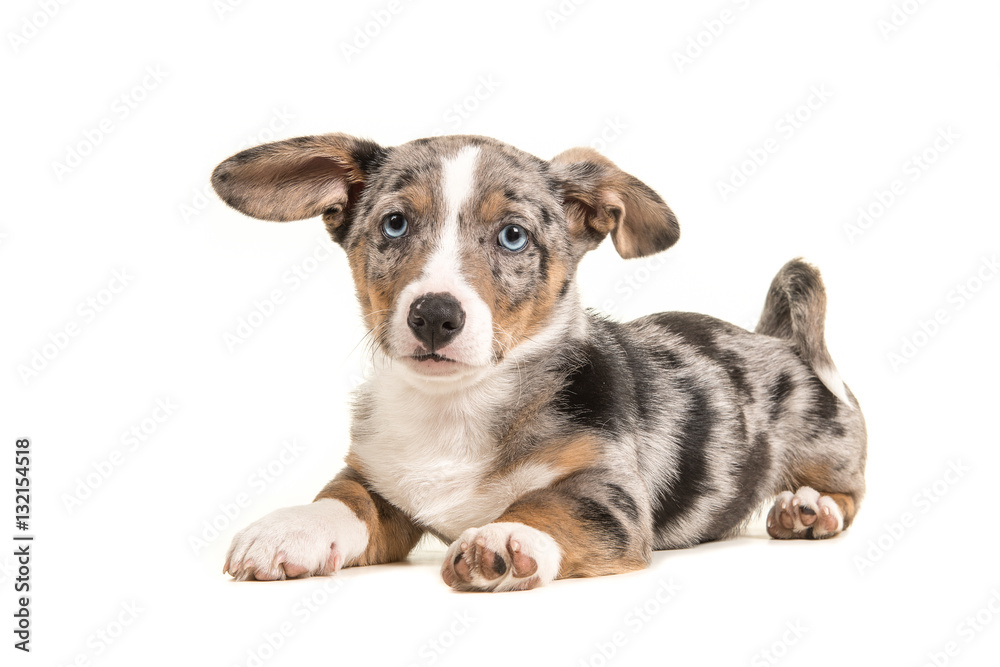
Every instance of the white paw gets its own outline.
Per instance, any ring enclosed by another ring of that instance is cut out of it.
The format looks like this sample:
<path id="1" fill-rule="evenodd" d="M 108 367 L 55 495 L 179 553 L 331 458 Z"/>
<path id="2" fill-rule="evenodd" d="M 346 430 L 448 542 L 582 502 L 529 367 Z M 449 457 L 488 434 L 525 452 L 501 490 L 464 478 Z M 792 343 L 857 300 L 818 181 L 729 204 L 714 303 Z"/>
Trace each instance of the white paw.
<path id="1" fill-rule="evenodd" d="M 510 522 L 499 522 L 467 530 L 450 546 L 442 567 L 442 576 L 446 584 L 457 590 L 500 591 L 525 590 L 549 583 L 558 575 L 562 552 L 553 538 L 544 532 L 520 523 Z"/>
<path id="2" fill-rule="evenodd" d="M 235 535 L 228 553 L 224 569 L 238 580 L 278 580 L 304 576 L 330 574 L 339 570 L 345 563 L 362 554 L 368 543 L 368 529 L 342 501 L 322 498 L 312 504 L 279 509 L 256 521 Z"/>
<path id="3" fill-rule="evenodd" d="M 788 491 L 779 494 L 767 517 L 767 529 L 770 536 L 779 539 L 792 539 L 796 538 L 817 539 L 831 537 L 843 531 L 844 518 L 840 507 L 831 497 L 822 495 L 810 487 L 801 487 L 793 494 Z"/>

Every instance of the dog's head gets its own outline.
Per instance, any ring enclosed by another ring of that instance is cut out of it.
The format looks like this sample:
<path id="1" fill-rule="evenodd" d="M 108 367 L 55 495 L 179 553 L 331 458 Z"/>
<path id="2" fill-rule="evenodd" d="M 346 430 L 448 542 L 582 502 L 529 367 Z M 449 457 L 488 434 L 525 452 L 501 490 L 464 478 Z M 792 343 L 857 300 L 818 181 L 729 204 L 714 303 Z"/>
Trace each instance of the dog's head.
<path id="1" fill-rule="evenodd" d="M 211 183 L 222 199 L 245 214 L 265 220 L 292 221 L 321 215 L 333 239 L 347 251 L 364 316 L 382 351 L 420 378 L 458 378 L 471 376 L 502 361 L 518 345 L 543 331 L 562 302 L 576 297 L 571 285 L 579 258 L 610 234 L 619 253 L 628 259 L 662 251 L 678 241 L 679 227 L 672 212 L 655 192 L 590 148 L 574 148 L 547 162 L 498 141 L 482 137 L 454 136 L 420 139 L 391 149 L 341 133 L 297 138 L 247 149 L 218 165 Z"/>

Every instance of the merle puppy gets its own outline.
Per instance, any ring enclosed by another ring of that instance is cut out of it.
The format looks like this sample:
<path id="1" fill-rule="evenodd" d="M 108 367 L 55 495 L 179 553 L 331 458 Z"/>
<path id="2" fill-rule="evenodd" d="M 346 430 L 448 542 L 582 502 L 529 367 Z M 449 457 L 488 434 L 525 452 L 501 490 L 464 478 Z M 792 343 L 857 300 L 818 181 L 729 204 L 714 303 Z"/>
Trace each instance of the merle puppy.
<path id="1" fill-rule="evenodd" d="M 346 250 L 363 316 L 374 340 L 376 371 L 356 395 L 347 466 L 307 505 L 276 510 L 235 535 L 224 569 L 236 578 L 266 580 L 334 573 L 341 568 L 402 560 L 425 532 L 450 544 L 442 569 L 443 580 L 455 589 L 501 591 L 533 588 L 557 578 L 616 574 L 648 566 L 652 550 L 684 547 L 737 534 L 758 506 L 774 498 L 766 523 L 771 537 L 813 539 L 833 537 L 852 522 L 865 488 L 866 433 L 861 410 L 835 368 L 824 342 L 825 292 L 817 269 L 795 259 L 782 268 L 771 285 L 756 333 L 693 312 L 653 314 L 624 324 L 582 309 L 574 275 L 581 257 L 609 235 L 622 258 L 643 257 L 669 248 L 680 236 L 676 217 L 654 191 L 591 149 L 572 149 L 547 162 L 494 139 L 467 135 L 422 139 L 391 148 L 342 134 L 295 138 L 246 150 L 219 164 L 211 182 L 227 204 L 257 219 L 288 221 L 321 216 L 332 238 Z"/>

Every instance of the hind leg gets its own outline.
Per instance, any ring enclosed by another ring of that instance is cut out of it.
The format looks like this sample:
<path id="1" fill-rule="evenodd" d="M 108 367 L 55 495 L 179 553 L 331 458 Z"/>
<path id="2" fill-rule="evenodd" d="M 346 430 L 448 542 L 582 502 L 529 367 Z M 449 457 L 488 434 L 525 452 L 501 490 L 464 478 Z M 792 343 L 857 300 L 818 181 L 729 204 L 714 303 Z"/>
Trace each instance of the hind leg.
<path id="1" fill-rule="evenodd" d="M 853 495 L 841 493 L 822 493 L 807 486 L 802 486 L 794 494 L 787 490 L 778 496 L 767 517 L 767 529 L 770 536 L 777 539 L 823 539 L 835 536 L 850 525 L 856 512 L 856 505 Z"/>

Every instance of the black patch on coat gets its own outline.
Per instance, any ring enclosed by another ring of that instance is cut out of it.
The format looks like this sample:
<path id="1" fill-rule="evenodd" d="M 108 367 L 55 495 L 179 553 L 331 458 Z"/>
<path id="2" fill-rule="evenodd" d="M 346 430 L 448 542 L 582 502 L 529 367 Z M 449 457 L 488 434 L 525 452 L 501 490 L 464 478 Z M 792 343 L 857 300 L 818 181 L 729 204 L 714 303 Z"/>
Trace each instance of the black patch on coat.
<path id="1" fill-rule="evenodd" d="M 649 357 L 656 365 L 665 370 L 676 370 L 682 368 L 684 364 L 676 353 L 671 350 L 662 348 L 658 348 L 649 350 Z"/>
<path id="2" fill-rule="evenodd" d="M 392 249 L 396 249 L 405 248 L 408 244 L 408 235 L 397 239 L 393 239 L 386 237 L 384 234 L 377 237 L 374 243 L 376 249 L 381 255 Z"/>
<path id="3" fill-rule="evenodd" d="M 351 156 L 356 164 L 363 173 L 369 174 L 383 166 L 389 154 L 389 150 L 372 141 L 366 140 L 359 140 L 352 149 Z"/>
<path id="4" fill-rule="evenodd" d="M 643 428 L 660 412 L 657 396 L 659 389 L 656 383 L 654 375 L 656 368 L 652 365 L 648 347 L 635 344 L 622 327 L 616 326 L 612 331 L 617 334 L 615 338 L 621 350 L 631 389 L 628 405 L 634 405 L 636 415 L 640 421 L 639 428 Z"/>
<path id="5" fill-rule="evenodd" d="M 840 401 L 822 382 L 818 377 L 812 376 L 807 383 L 811 393 L 811 401 L 804 418 L 812 428 L 814 437 L 824 433 L 842 438 L 845 434 L 845 429 L 838 419 Z"/>
<path id="6" fill-rule="evenodd" d="M 744 522 L 763 501 L 765 490 L 763 486 L 772 464 L 771 447 L 765 432 L 757 432 L 741 460 L 736 463 L 734 473 L 735 494 L 731 501 L 715 515 L 714 520 L 705 532 L 707 540 L 720 539 Z"/>
<path id="7" fill-rule="evenodd" d="M 513 188 L 509 187 L 505 187 L 503 194 L 504 198 L 509 201 L 514 202 L 522 201 L 523 199 Z"/>
<path id="8" fill-rule="evenodd" d="M 581 520 L 583 528 L 592 536 L 595 542 L 612 546 L 617 553 L 622 553 L 628 550 L 629 533 L 619 519 L 603 504 L 588 498 L 577 498 L 578 506 L 577 516 Z"/>
<path id="9" fill-rule="evenodd" d="M 608 494 L 610 502 L 626 515 L 633 522 L 637 521 L 639 516 L 638 508 L 634 499 L 628 492 L 619 485 L 614 483 L 607 483 Z"/>
<path id="10" fill-rule="evenodd" d="M 567 375 L 565 384 L 555 397 L 555 406 L 573 422 L 587 428 L 608 431 L 617 436 L 623 428 L 617 402 L 624 384 L 622 376 L 623 370 L 611 352 L 588 342 L 579 349 L 581 360 Z"/>
<path id="11" fill-rule="evenodd" d="M 831 421 L 836 419 L 839 411 L 839 400 L 822 382 L 818 377 L 812 376 L 807 383 L 810 388 L 812 395 L 812 400 L 809 412 L 809 418 L 818 422 L 823 421 Z"/>
<path id="12" fill-rule="evenodd" d="M 343 246 L 351 226 L 348 224 L 342 224 L 336 227 L 332 227 L 328 225 L 325 226 L 333 241 Z"/>
<path id="13" fill-rule="evenodd" d="M 544 228 L 549 228 L 551 225 L 551 216 L 548 210 L 545 206 L 539 205 L 539 208 L 543 223 Z"/>
<path id="14" fill-rule="evenodd" d="M 632 343 L 622 325 L 591 317 L 592 335 L 580 348 L 566 355 L 569 368 L 564 385 L 555 396 L 555 408 L 576 424 L 591 429 L 607 431 L 614 437 L 619 436 L 637 414 L 641 417 L 648 414 L 652 397 L 652 386 L 646 357 L 642 355 L 642 350 Z"/>
<path id="15" fill-rule="evenodd" d="M 545 247 L 535 241 L 534 237 L 529 236 L 531 245 L 536 249 L 539 259 L 539 279 L 542 284 L 548 283 L 549 267 L 549 252 Z"/>
<path id="16" fill-rule="evenodd" d="M 785 402 L 791 393 L 794 386 L 791 376 L 786 372 L 782 372 L 768 390 L 768 394 L 770 403 L 769 410 L 770 417 L 772 421 L 776 421 L 780 419 L 784 412 Z"/>
<path id="17" fill-rule="evenodd" d="M 674 380 L 674 390 L 677 394 L 689 397 L 688 406 L 683 416 L 677 454 L 678 464 L 676 481 L 668 488 L 659 489 L 654 498 L 653 516 L 654 528 L 665 528 L 675 523 L 691 510 L 695 502 L 712 491 L 708 479 L 707 448 L 717 416 L 704 390 L 689 376 Z"/>
<path id="18" fill-rule="evenodd" d="M 680 312 L 681 313 L 666 313 L 656 316 L 655 322 L 681 338 L 697 352 L 722 367 L 738 395 L 748 402 L 754 402 L 752 388 L 747 379 L 745 362 L 739 354 L 731 349 L 720 347 L 718 343 L 718 333 L 734 334 L 743 333 L 738 327 L 706 315 Z"/>

